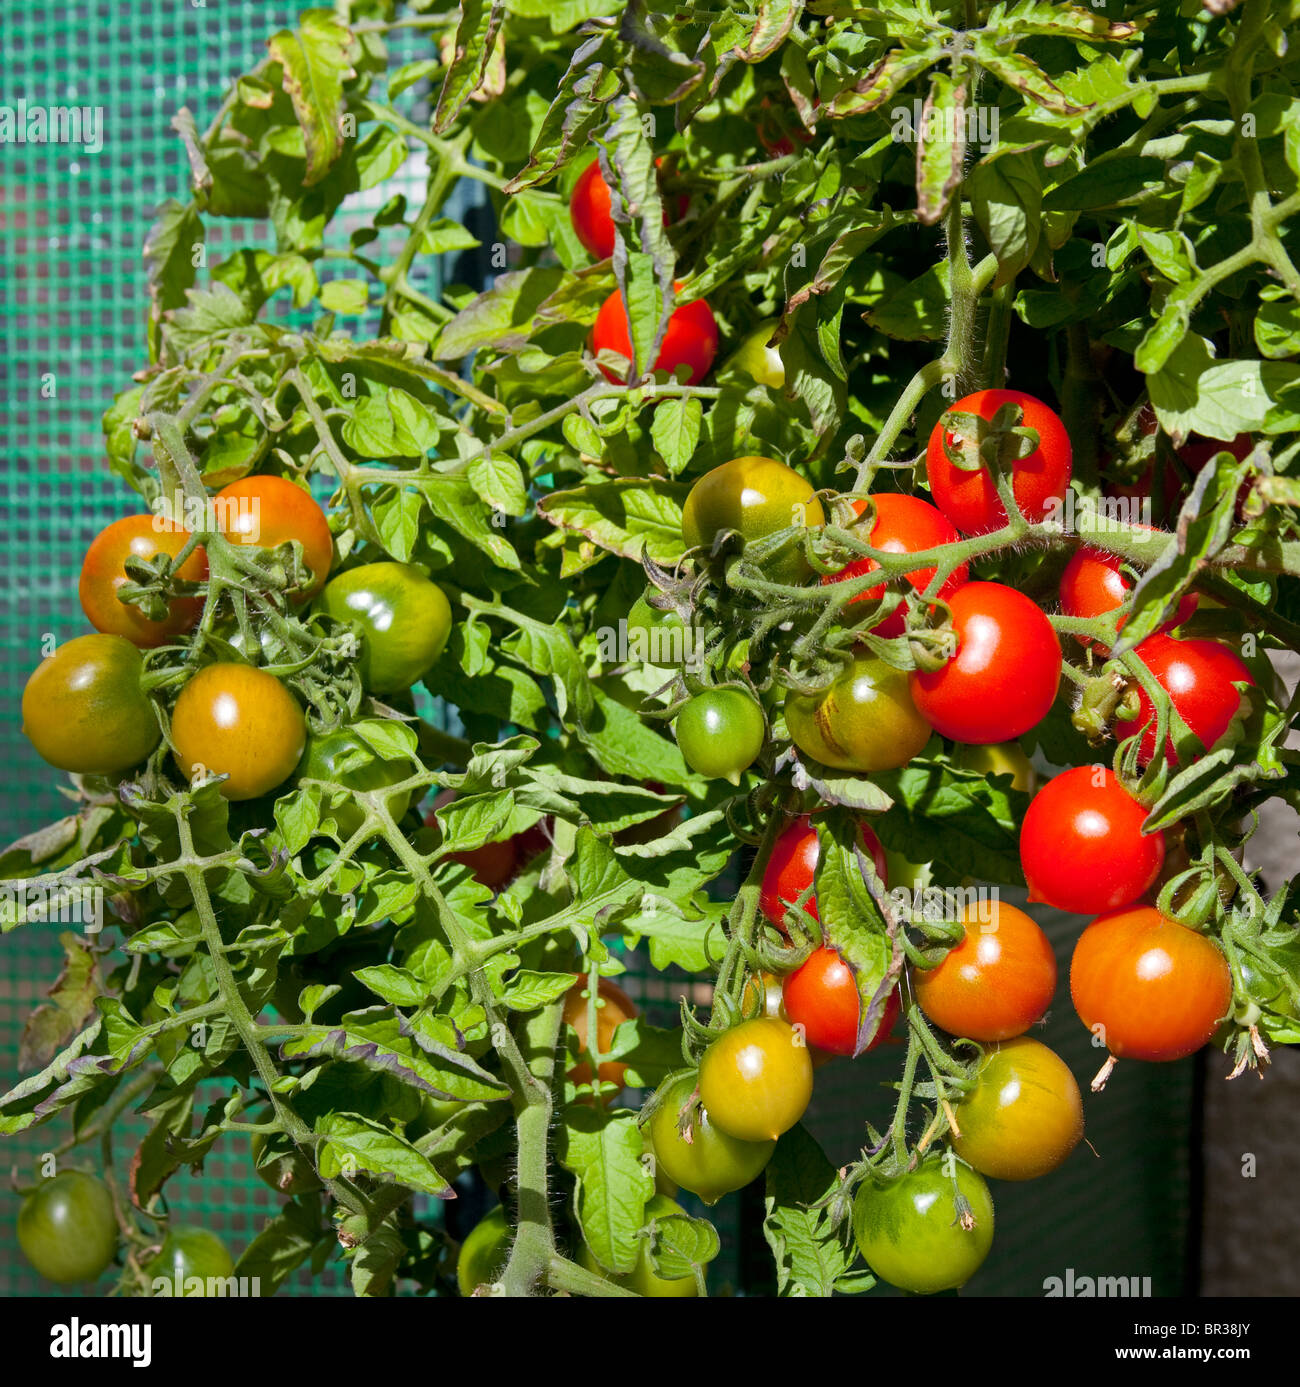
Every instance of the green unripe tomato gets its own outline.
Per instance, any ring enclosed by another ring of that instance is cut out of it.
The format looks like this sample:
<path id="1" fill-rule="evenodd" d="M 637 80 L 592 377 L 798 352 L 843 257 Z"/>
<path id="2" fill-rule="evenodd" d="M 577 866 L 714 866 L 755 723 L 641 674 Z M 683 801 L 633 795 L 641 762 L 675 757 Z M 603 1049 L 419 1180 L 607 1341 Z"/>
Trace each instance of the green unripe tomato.
<path id="1" fill-rule="evenodd" d="M 508 1262 L 510 1230 L 504 1209 L 498 1205 L 482 1218 L 468 1234 L 461 1246 L 457 1264 L 457 1282 L 462 1296 L 471 1297 L 478 1286 L 496 1283 Z"/>
<path id="2" fill-rule="evenodd" d="M 1033 795 L 1037 785 L 1037 774 L 1033 764 L 1016 741 L 992 744 L 958 744 L 954 754 L 954 763 L 959 767 L 981 773 L 985 776 L 1011 774 L 1013 788 Z"/>
<path id="3" fill-rule="evenodd" d="M 785 384 L 785 368 L 778 349 L 766 345 L 778 323 L 775 319 L 761 324 L 745 336 L 727 363 L 748 375 L 754 382 L 772 389 L 783 389 Z"/>
<path id="4" fill-rule="evenodd" d="M 696 1080 L 690 1075 L 683 1075 L 666 1089 L 662 1101 L 650 1119 L 649 1132 L 658 1172 L 664 1174 L 682 1189 L 695 1194 L 707 1205 L 713 1205 L 725 1194 L 750 1184 L 768 1164 L 777 1143 L 773 1140 L 753 1142 L 731 1137 L 713 1125 L 703 1107 L 696 1107 L 691 1143 L 686 1143 L 677 1130 L 678 1114 L 693 1092 Z"/>
<path id="5" fill-rule="evenodd" d="M 209 1281 L 230 1278 L 234 1272 L 234 1262 L 222 1241 L 206 1229 L 190 1226 L 178 1226 L 170 1229 L 160 1251 L 145 1267 L 145 1275 L 150 1281 L 165 1280 L 185 1298 L 200 1298 L 209 1295 Z"/>
<path id="6" fill-rule="evenodd" d="M 343 728 L 326 734 L 309 736 L 295 773 L 300 778 L 335 782 L 355 791 L 377 791 L 409 778 L 414 770 L 410 763 L 372 759 L 349 767 L 348 762 L 376 754 L 349 729 Z M 331 813 L 343 838 L 349 838 L 361 828 L 365 818 L 363 807 L 349 799 L 336 803 Z M 386 805 L 393 818 L 398 821 L 406 812 L 411 802 L 411 790 L 403 790 L 386 797 Z"/>
<path id="7" fill-rule="evenodd" d="M 869 1176 L 858 1189 L 853 1208 L 853 1228 L 860 1251 L 877 1277 L 900 1289 L 919 1294 L 933 1294 L 962 1287 L 984 1261 L 992 1244 L 994 1225 L 993 1203 L 985 1180 L 968 1166 L 952 1160 L 952 1176 L 944 1173 L 945 1158 L 934 1154 L 915 1170 L 892 1180 Z M 972 1226 L 966 1229 L 959 1222 L 954 1193 L 960 1192 L 971 1208 Z"/>
<path id="8" fill-rule="evenodd" d="M 22 1203 L 17 1222 L 18 1241 L 24 1255 L 39 1274 L 55 1284 L 66 1285 L 96 1280 L 111 1263 L 117 1250 L 118 1230 L 110 1192 L 103 1180 L 79 1171 L 66 1171 L 43 1182 Z"/>
<path id="9" fill-rule="evenodd" d="M 637 1263 L 630 1273 L 619 1276 L 611 1274 L 601 1265 L 585 1243 L 580 1248 L 578 1258 L 580 1265 L 644 1297 L 651 1298 L 690 1298 L 698 1296 L 698 1287 L 693 1275 L 680 1278 L 664 1278 L 654 1270 L 649 1238 L 642 1240 Z M 686 1216 L 685 1211 L 672 1199 L 657 1193 L 648 1202 L 645 1209 L 645 1223 L 647 1227 L 652 1220 Z"/>
<path id="10" fill-rule="evenodd" d="M 825 513 L 812 485 L 787 465 L 768 457 L 744 456 L 715 467 L 695 482 L 683 507 L 683 538 L 688 548 L 709 547 L 721 531 L 738 531 L 748 543 L 793 526 L 810 527 L 824 525 Z M 770 567 L 770 576 L 777 581 L 795 584 L 808 575 L 808 566 L 792 540 L 789 550 L 777 557 Z"/>
<path id="11" fill-rule="evenodd" d="M 643 596 L 637 599 L 629 609 L 626 621 L 628 659 L 665 667 L 673 667 L 687 664 L 693 651 L 690 642 L 696 636 L 686 626 L 676 612 L 656 610 Z"/>
<path id="12" fill-rule="evenodd" d="M 922 750 L 929 739 L 932 730 L 913 703 L 906 672 L 895 669 L 877 657 L 864 655 L 855 658 L 851 666 L 828 688 L 813 696 L 788 693 L 784 706 L 787 729 L 796 747 L 806 755 L 830 767 L 872 773 L 903 766 Z"/>
<path id="13" fill-rule="evenodd" d="M 43 759 L 61 770 L 84 774 L 113 774 L 125 771 L 144 761 L 161 740 L 161 731 L 151 704 L 139 685 L 144 666 L 140 650 L 124 636 L 94 633 L 62 643 L 30 676 L 22 694 L 23 730 Z"/>
<path id="14" fill-rule="evenodd" d="M 336 620 L 350 624 L 361 638 L 359 664 L 363 687 L 373 695 L 401 692 L 419 681 L 435 664 L 449 639 L 452 621 L 451 610 L 445 593 L 417 567 L 393 562 L 378 562 L 341 572 L 326 585 L 318 601 L 318 609 Z"/>
<path id="15" fill-rule="evenodd" d="M 695 695 L 678 713 L 675 725 L 677 743 L 688 766 L 699 774 L 714 778 L 724 778 L 736 785 L 761 751 L 766 737 L 766 725 L 761 705 L 744 690 L 731 688 L 714 688 Z"/>

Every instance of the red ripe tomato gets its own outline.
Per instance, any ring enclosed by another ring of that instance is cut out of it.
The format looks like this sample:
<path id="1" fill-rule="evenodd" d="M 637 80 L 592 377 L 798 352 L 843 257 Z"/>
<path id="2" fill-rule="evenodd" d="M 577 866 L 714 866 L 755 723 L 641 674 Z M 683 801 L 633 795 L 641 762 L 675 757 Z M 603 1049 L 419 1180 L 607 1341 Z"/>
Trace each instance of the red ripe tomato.
<path id="1" fill-rule="evenodd" d="M 1021 828 L 1020 855 L 1032 901 L 1042 901 L 1059 909 L 1086 915 L 1129 906 L 1155 882 L 1165 859 L 1164 832 L 1144 835 L 1142 829 L 1147 810 L 1132 797 L 1109 768 L 1086 766 L 1066 771 L 1052 779 L 1032 801 Z"/>
<path id="2" fill-rule="evenodd" d="M 919 497 L 888 493 L 874 495 L 875 513 L 869 534 L 861 525 L 862 538 L 873 547 L 888 553 L 911 553 L 939 547 L 960 540 L 957 531 L 940 511 Z M 879 564 L 871 558 L 859 558 L 835 575 L 824 575 L 820 582 L 827 584 L 863 576 L 879 569 Z M 885 638 L 902 635 L 905 627 L 905 610 L 900 608 L 871 629 L 873 634 Z M 938 597 L 946 599 L 969 578 L 969 566 L 964 563 L 952 573 L 939 590 Z M 908 573 L 906 579 L 917 592 L 923 592 L 937 571 L 932 567 Z M 858 595 L 850 602 L 876 601 L 884 596 L 887 586 L 883 583 Z M 852 505 L 860 517 L 867 508 L 867 499 L 855 498 Z"/>
<path id="3" fill-rule="evenodd" d="M 590 254 L 601 261 L 613 255 L 616 237 L 615 227 L 611 212 L 611 191 L 602 173 L 598 159 L 594 159 L 583 172 L 574 187 L 570 203 L 570 215 L 575 234 Z M 690 199 L 683 195 L 676 200 L 676 217 L 683 217 Z M 667 207 L 664 208 L 664 226 L 670 221 Z M 656 160 L 656 167 L 662 166 L 661 158 Z"/>
<path id="4" fill-rule="evenodd" d="M 1198 473 L 1219 453 L 1225 451 L 1238 461 L 1242 461 L 1252 452 L 1253 440 L 1249 434 L 1240 433 L 1230 442 L 1206 438 L 1201 435 L 1193 434 L 1178 452 L 1179 460 L 1193 473 Z"/>
<path id="5" fill-rule="evenodd" d="M 1075 944 L 1070 973 L 1071 996 L 1080 1019 L 1106 1045 L 1112 1055 L 1151 1061 L 1170 1061 L 1188 1056 L 1206 1044 L 1231 1007 L 1232 983 L 1228 963 L 1219 948 L 1206 937 L 1147 906 L 1104 914 L 1089 924 Z"/>
<path id="6" fill-rule="evenodd" d="M 1036 725 L 1049 711 L 1059 686 L 1062 659 L 1059 641 L 1044 613 L 1023 593 L 1000 584 L 976 581 L 964 584 L 949 599 L 957 645 L 956 655 L 937 671 L 914 670 L 909 677 L 914 705 L 928 723 L 943 735 L 962 743 L 987 744 L 1012 740 Z"/>
<path id="7" fill-rule="evenodd" d="M 652 369 L 674 375 L 678 366 L 685 365 L 688 369 L 687 384 L 697 384 L 708 374 L 717 353 L 719 337 L 716 321 L 707 303 L 700 299 L 676 308 L 671 316 L 660 351 Z M 632 349 L 628 316 L 620 293 L 616 290 L 600 308 L 592 333 L 591 348 L 594 353 L 610 350 L 632 360 Z M 623 384 L 623 378 L 602 366 L 601 371 L 612 384 Z"/>
<path id="8" fill-rule="evenodd" d="M 316 595 L 325 585 L 333 559 L 332 538 L 324 511 L 307 490 L 284 478 L 272 475 L 249 476 L 222 489 L 214 500 L 221 531 L 230 542 L 244 546 L 274 548 L 285 542 L 296 540 L 302 545 L 304 563 L 314 576 L 310 585 L 294 594 L 294 601 L 301 603 Z"/>
<path id="9" fill-rule="evenodd" d="M 517 838 L 486 843 L 475 849 L 450 854 L 451 859 L 469 868 L 473 876 L 483 885 L 497 892 L 510 882 L 516 873 L 518 862 Z"/>
<path id="10" fill-rule="evenodd" d="M 1089 546 L 1082 546 L 1073 555 L 1062 576 L 1060 591 L 1062 611 L 1066 616 L 1092 619 L 1114 610 L 1123 604 L 1132 586 L 1121 570 L 1123 561 L 1120 557 Z M 1174 618 L 1160 629 L 1167 632 L 1175 629 L 1191 618 L 1199 604 L 1196 593 L 1186 593 L 1181 599 Z M 1075 639 L 1085 647 L 1092 643 L 1091 638 L 1076 634 Z M 1117 629 L 1122 628 L 1127 617 L 1120 617 Z"/>
<path id="11" fill-rule="evenodd" d="M 175 635 L 188 631 L 197 623 L 204 604 L 203 597 L 182 597 L 169 602 L 165 619 L 151 621 L 140 607 L 123 602 L 117 597 L 118 589 L 130 580 L 124 566 L 129 558 L 148 560 L 164 553 L 175 559 L 190 537 L 189 532 L 161 516 L 139 515 L 117 520 L 98 533 L 85 554 L 79 582 L 79 597 L 85 615 L 99 632 L 126 637 L 139 647 L 158 647 Z M 175 573 L 186 582 L 203 582 L 209 574 L 205 549 L 197 546 Z"/>
<path id="12" fill-rule="evenodd" d="M 1038 432 L 1039 446 L 1029 455 L 1014 462 L 1012 470 L 1012 492 L 1025 518 L 1032 522 L 1042 521 L 1054 504 L 1064 498 L 1071 475 L 1072 449 L 1063 422 L 1049 407 L 1034 397 L 1015 390 L 985 390 L 966 396 L 951 406 L 951 410 L 991 420 L 1000 408 L 1008 404 L 1018 406 L 1022 413 L 1021 425 Z M 1007 524 L 1006 511 L 987 463 L 974 470 L 964 470 L 952 464 L 945 452 L 945 444 L 957 451 L 963 441 L 945 428 L 946 415 L 937 422 L 928 441 L 926 458 L 929 486 L 939 508 L 958 529 L 968 534 L 985 534 Z"/>
<path id="13" fill-rule="evenodd" d="M 1025 912 L 999 901 L 987 902 L 988 920 L 979 919 L 980 904 L 971 904 L 964 912 L 965 937 L 934 969 L 913 969 L 912 981 L 918 1005 L 930 1020 L 950 1034 L 980 1041 L 1002 1041 L 1024 1033 L 1045 1014 L 1056 988 L 1057 968 L 1052 948 L 1040 927 Z"/>
<path id="14" fill-rule="evenodd" d="M 862 1001 L 854 971 L 835 949 L 823 947 L 814 951 L 800 967 L 785 978 L 782 989 L 782 1007 L 789 1024 L 802 1028 L 807 1043 L 819 1050 L 838 1055 L 851 1056 L 858 1052 L 858 1036 L 862 1018 Z M 887 1037 L 899 1013 L 898 997 L 895 989 L 886 1000 L 873 1035 L 864 1049 L 873 1050 Z"/>
<path id="15" fill-rule="evenodd" d="M 784 920 L 787 908 L 795 903 L 801 894 L 813 884 L 820 853 L 819 841 L 810 816 L 805 814 L 797 817 L 783 830 L 774 843 L 760 887 L 760 908 L 770 922 L 785 933 Z M 877 875 L 886 883 L 887 864 L 883 846 L 869 826 L 862 822 L 860 829 L 862 846 L 872 857 Z M 815 919 L 819 918 L 815 894 L 808 901 L 805 909 Z"/>
<path id="16" fill-rule="evenodd" d="M 1228 729 L 1241 706 L 1241 695 L 1232 685 L 1239 681 L 1253 687 L 1256 682 L 1240 658 L 1221 642 L 1203 639 L 1178 639 L 1157 633 L 1139 644 L 1134 651 L 1151 672 L 1159 686 L 1168 693 L 1175 710 L 1207 750 L 1211 750 Z M 1156 712 L 1151 700 L 1139 684 L 1138 689 L 1139 712 L 1135 725 L 1118 724 L 1117 733 L 1122 737 L 1130 735 L 1135 726 L 1146 726 L 1139 749 L 1139 763 L 1146 765 L 1156 756 Z M 1179 763 L 1170 726 L 1165 750 L 1166 760 L 1171 766 Z"/>

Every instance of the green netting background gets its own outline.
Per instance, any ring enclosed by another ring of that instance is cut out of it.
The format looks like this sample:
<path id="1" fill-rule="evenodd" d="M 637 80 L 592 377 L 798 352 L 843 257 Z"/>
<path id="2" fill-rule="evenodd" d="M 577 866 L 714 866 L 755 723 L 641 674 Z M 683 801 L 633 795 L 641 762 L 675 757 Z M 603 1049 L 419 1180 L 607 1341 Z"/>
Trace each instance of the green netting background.
<path id="1" fill-rule="evenodd" d="M 59 777 L 40 762 L 19 732 L 19 693 L 48 632 L 61 641 L 86 631 L 75 593 L 81 555 L 101 526 L 133 508 L 103 465 L 99 417 L 144 358 L 145 275 L 140 252 L 153 208 L 167 196 L 186 197 L 186 160 L 168 122 L 182 104 L 205 126 L 231 77 L 259 59 L 266 37 L 306 5 L 228 0 L 200 7 L 163 0 L 85 4 L 58 0 L 5 0 L 0 9 L 0 104 L 101 106 L 105 144 L 97 154 L 69 145 L 0 144 L 0 510 L 6 523 L 0 554 L 0 735 L 6 784 L 0 803 L 0 834 L 6 842 L 60 814 Z M 972 1293 L 1038 1296 L 1050 1275 L 1150 1276 L 1156 1296 L 1188 1291 L 1189 1210 L 1193 1201 L 1193 1073 L 1186 1065 L 1120 1067 L 1103 1099 L 1087 1098 L 1090 1143 L 1047 1181 L 995 1187 L 998 1226 L 993 1253 L 969 1288 Z M 200 1176 L 180 1175 L 167 1188 L 177 1218 L 209 1225 L 237 1251 L 249 1240 L 277 1200 L 249 1171 L 246 1150 L 216 1148 Z M 836 1163 L 854 1157 L 864 1117 L 883 1124 L 900 1056 L 887 1052 L 819 1070 L 810 1125 Z M 0 1086 L 14 1082 L 23 1020 L 58 973 L 58 926 L 24 929 L 0 939 Z M 31 1130 L 0 1145 L 0 1295 L 52 1293 L 22 1261 L 13 1233 L 18 1204 L 9 1175 L 30 1184 L 38 1157 L 62 1140 L 58 1127 Z M 772 1272 L 756 1221 L 761 1185 L 713 1210 L 725 1243 L 713 1286 L 762 1292 Z M 1085 1083 L 1099 1061 L 1061 991 L 1063 998 L 1044 1035 Z M 669 1024 L 676 1013 L 672 984 L 628 959 L 650 1019 Z M 245 241 L 266 245 L 262 229 L 250 223 L 209 223 L 209 264 Z M 314 1283 L 302 1278 L 289 1289 L 318 1294 L 347 1293 L 342 1266 L 336 1262 Z M 1044 919 L 1065 963 L 1079 921 Z M 123 1130 L 113 1160 L 123 1174 L 143 1126 Z M 402 60 L 425 55 L 409 32 L 393 42 Z M 478 272 L 464 261 L 445 270 L 463 282 Z M 484 209 L 453 204 L 450 213 L 482 221 Z M 402 184 L 370 192 L 376 207 Z M 421 1216 L 436 1220 L 441 1211 L 423 1204 Z"/>

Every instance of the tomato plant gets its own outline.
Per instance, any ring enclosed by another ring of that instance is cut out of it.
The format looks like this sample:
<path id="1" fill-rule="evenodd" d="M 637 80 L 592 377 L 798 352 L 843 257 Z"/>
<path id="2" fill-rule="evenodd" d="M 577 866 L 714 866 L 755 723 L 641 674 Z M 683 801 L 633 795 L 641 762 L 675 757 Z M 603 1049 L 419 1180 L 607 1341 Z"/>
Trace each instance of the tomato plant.
<path id="1" fill-rule="evenodd" d="M 934 968 L 916 970 L 911 977 L 917 1001 L 927 1017 L 949 1033 L 981 1041 L 1002 1041 L 1021 1034 L 1042 1017 L 1052 1000 L 1058 971 L 1051 947 L 1041 928 L 1024 912 L 998 900 L 968 907 L 962 918 L 963 937 Z"/>
<path id="2" fill-rule="evenodd" d="M 118 1229 L 110 1192 L 101 1179 L 80 1171 L 64 1171 L 43 1182 L 25 1198 L 20 1210 L 17 1225 L 18 1242 L 25 1257 L 43 1277 L 59 1285 L 95 1281 L 112 1262 L 118 1247 Z"/>
<path id="3" fill-rule="evenodd" d="M 1060 1167 L 1082 1137 L 1084 1126 L 1082 1098 L 1070 1069 L 1052 1049 L 1023 1035 L 986 1047 L 977 1063 L 974 1084 L 955 1112 L 961 1131 L 953 1135 L 953 1148 L 962 1159 L 986 1177 L 1009 1180 L 1036 1179 Z"/>
<path id="4" fill-rule="evenodd" d="M 1031 898 L 1074 913 L 1094 914 L 1132 904 L 1154 883 L 1165 859 L 1165 834 L 1142 832 L 1148 810 L 1125 789 L 1112 772 L 1103 767 L 1076 767 L 1053 778 L 1034 798 L 1021 828 L 1020 855 Z"/>
<path id="5" fill-rule="evenodd" d="M 1181 1059 L 1204 1046 L 1227 1014 L 1232 993 L 1231 975 L 1222 951 L 1206 937 L 1146 906 L 1099 915 L 1080 935 L 1073 952 L 1070 973 L 1071 998 L 1082 1021 L 1114 1057 L 1158 1061 Z"/>
<path id="6" fill-rule="evenodd" d="M 480 1286 L 492 1284 L 498 1279 L 506 1264 L 510 1238 L 510 1228 L 504 1209 L 499 1206 L 485 1214 L 464 1239 L 459 1251 L 456 1270 L 458 1288 L 463 1297 L 471 1297 Z"/>
<path id="7" fill-rule="evenodd" d="M 1057 976 L 1036 900 L 1100 915 L 1074 944 L 1074 1003 L 1114 1056 L 1164 1058 L 1212 1043 L 1233 1075 L 1300 1041 L 1300 933 L 1291 865 L 1243 851 L 1256 821 L 1294 796 L 1294 704 L 1270 663 L 1298 644 L 1300 286 L 1291 234 L 1300 62 L 1266 0 L 1208 6 L 971 4 L 909 7 L 484 5 L 347 0 L 302 10 L 205 109 L 180 114 L 171 188 L 144 241 L 140 342 L 102 423 L 107 472 L 127 500 L 84 558 L 86 636 L 67 582 L 25 607 L 23 723 L 37 753 L 72 775 L 57 823 L 31 824 L 5 852 L 6 938 L 89 886 L 102 898 L 103 930 L 59 933 L 60 975 L 22 1033 L 20 1074 L 0 1097 L 0 1137 L 58 1122 L 57 1151 L 111 1153 L 116 1293 L 138 1296 L 196 1240 L 168 1224 L 179 1181 L 237 1163 L 280 1195 L 241 1262 L 268 1295 L 343 1270 L 357 1296 L 445 1295 L 472 1242 L 485 1256 L 459 1279 L 538 1299 L 752 1288 L 711 1259 L 766 1242 L 780 1296 L 859 1295 L 873 1273 L 913 1292 L 957 1288 L 988 1252 L 993 1213 L 983 1181 L 1051 1169 L 1078 1135 L 1073 1081 L 1026 1034 L 1052 1006 Z M 808 1115 L 815 1065 L 880 1042 L 890 1023 L 832 1154 Z M 712 1204 L 763 1176 L 731 1239 L 655 1200 L 679 1188 Z M 504 1209 L 460 1245 L 434 1213 L 461 1192 Z M 1029 882 L 1027 912 L 996 897 Z M 987 113 L 987 139 L 951 133 Z"/>

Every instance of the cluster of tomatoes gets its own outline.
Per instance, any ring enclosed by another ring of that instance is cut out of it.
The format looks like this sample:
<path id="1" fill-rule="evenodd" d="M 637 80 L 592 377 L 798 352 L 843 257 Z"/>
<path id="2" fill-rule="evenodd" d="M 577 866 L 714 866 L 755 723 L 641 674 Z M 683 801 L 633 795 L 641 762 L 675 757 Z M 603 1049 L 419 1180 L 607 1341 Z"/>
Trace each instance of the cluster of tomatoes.
<path id="1" fill-rule="evenodd" d="M 119 774 L 138 767 L 163 739 L 142 652 L 167 645 L 198 627 L 211 600 L 208 554 L 189 531 L 163 515 L 128 516 L 105 527 L 87 549 L 79 582 L 80 604 L 97 634 L 78 637 L 59 646 L 31 675 L 21 700 L 24 730 L 43 758 L 60 769 L 85 774 Z M 292 547 L 302 560 L 286 577 L 289 601 L 351 629 L 357 639 L 355 661 L 364 690 L 376 696 L 406 690 L 434 666 L 451 632 L 451 610 L 444 591 L 415 566 L 386 561 L 362 564 L 330 577 L 334 547 L 325 512 L 304 488 L 285 478 L 263 474 L 225 486 L 211 502 L 215 533 L 234 549 Z M 350 770 L 346 764 L 358 743 L 346 729 L 310 735 L 302 704 L 284 681 L 262 667 L 220 658 L 189 671 L 171 710 L 167 734 L 175 765 L 188 782 L 223 775 L 222 794 L 230 800 L 250 800 L 274 790 L 294 775 L 369 791 L 407 777 L 400 764 L 372 762 Z M 213 611 L 212 633 L 239 653 L 265 640 L 230 613 Z M 140 601 L 123 601 L 122 590 L 129 584 Z M 141 578 L 155 586 L 141 595 Z M 340 812 L 360 815 L 350 804 Z"/>

